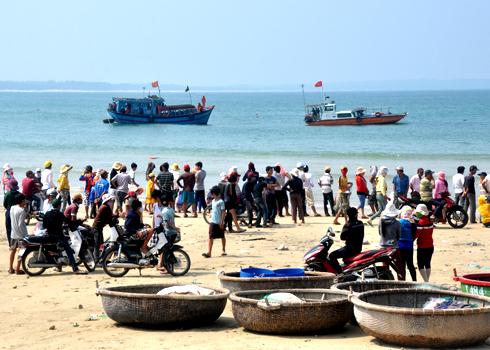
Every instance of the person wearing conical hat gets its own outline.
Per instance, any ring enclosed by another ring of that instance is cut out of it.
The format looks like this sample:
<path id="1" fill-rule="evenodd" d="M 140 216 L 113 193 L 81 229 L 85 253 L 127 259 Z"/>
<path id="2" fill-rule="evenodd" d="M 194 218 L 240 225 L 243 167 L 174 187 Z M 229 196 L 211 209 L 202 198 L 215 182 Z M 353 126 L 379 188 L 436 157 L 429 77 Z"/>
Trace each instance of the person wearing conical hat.
<path id="1" fill-rule="evenodd" d="M 60 174 L 57 180 L 58 190 L 60 194 L 62 202 L 62 204 L 61 211 L 62 209 L 63 213 L 67 206 L 71 204 L 70 189 L 70 187 L 68 175 L 69 171 L 73 168 L 70 164 L 65 164 L 60 167 Z"/>
<path id="2" fill-rule="evenodd" d="M 109 181 L 111 184 L 111 189 L 115 190 L 111 192 L 115 192 L 116 187 L 112 184 L 112 180 L 119 172 L 123 165 L 121 162 L 117 161 L 113 163 L 109 176 Z"/>

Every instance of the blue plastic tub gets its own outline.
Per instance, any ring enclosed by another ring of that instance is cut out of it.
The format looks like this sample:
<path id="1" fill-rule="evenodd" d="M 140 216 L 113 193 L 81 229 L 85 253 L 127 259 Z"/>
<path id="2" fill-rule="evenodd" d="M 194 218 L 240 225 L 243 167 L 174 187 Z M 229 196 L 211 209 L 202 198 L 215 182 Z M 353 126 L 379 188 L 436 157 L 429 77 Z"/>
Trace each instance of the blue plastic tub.
<path id="1" fill-rule="evenodd" d="M 304 269 L 300 268 L 282 268 L 284 269 L 279 269 L 273 270 L 273 271 L 277 277 L 297 277 L 304 276 L 305 274 Z"/>
<path id="2" fill-rule="evenodd" d="M 250 268 L 245 268 L 241 269 L 240 273 L 240 277 L 250 278 L 257 277 L 274 277 L 276 276 L 273 270 L 252 267 L 248 267 Z"/>

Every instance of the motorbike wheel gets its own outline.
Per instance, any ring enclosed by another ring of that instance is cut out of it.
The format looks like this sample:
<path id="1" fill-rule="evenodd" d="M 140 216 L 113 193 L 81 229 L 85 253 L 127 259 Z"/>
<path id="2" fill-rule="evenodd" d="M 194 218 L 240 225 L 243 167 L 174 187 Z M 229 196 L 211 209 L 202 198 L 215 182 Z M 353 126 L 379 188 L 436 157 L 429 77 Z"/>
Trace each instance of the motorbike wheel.
<path id="1" fill-rule="evenodd" d="M 96 261 L 91 250 L 86 249 L 81 257 L 82 260 L 84 265 L 88 272 L 92 272 L 95 270 L 96 266 Z"/>
<path id="2" fill-rule="evenodd" d="M 174 250 L 170 250 L 165 253 L 164 260 L 163 262 L 165 267 L 170 274 L 174 276 L 181 276 L 185 274 L 189 271 L 191 264 L 190 258 L 188 254 L 183 250 L 178 248 Z"/>
<path id="3" fill-rule="evenodd" d="M 212 210 L 211 206 L 207 206 L 205 210 L 204 208 L 202 215 L 204 220 L 208 225 L 210 221 L 211 212 L 211 208 Z"/>
<path id="4" fill-rule="evenodd" d="M 23 270 L 30 276 L 38 276 L 42 274 L 46 269 L 45 267 L 38 267 L 38 268 L 28 266 L 32 263 L 35 263 L 41 261 L 46 261 L 46 258 L 42 252 L 40 253 L 38 249 L 34 249 L 36 250 L 29 250 L 25 252 L 23 256 L 21 261 Z"/>
<path id="5" fill-rule="evenodd" d="M 129 272 L 129 268 L 114 268 L 107 265 L 113 262 L 116 262 L 116 260 L 123 260 L 121 259 L 129 260 L 127 255 L 122 251 L 120 256 L 117 258 L 118 247 L 115 246 L 110 249 L 102 259 L 101 263 L 104 271 L 106 274 L 112 277 L 122 277 Z"/>
<path id="6" fill-rule="evenodd" d="M 456 229 L 462 228 L 465 227 L 468 222 L 469 218 L 467 212 L 460 206 L 453 206 L 447 211 L 446 218 L 450 226 Z"/>

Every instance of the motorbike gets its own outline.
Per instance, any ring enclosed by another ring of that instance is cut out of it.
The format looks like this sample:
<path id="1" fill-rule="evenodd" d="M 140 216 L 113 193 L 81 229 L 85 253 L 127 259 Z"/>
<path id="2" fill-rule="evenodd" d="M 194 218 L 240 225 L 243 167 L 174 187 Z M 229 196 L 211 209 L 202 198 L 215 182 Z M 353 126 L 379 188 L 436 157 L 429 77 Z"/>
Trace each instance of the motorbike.
<path id="1" fill-rule="evenodd" d="M 40 275 L 48 268 L 54 267 L 60 269 L 64 266 L 70 266 L 67 254 L 56 238 L 48 235 L 38 235 L 24 238 L 21 242 L 21 247 L 19 254 L 23 270 L 30 276 L 36 276 Z M 94 236 L 89 226 L 79 224 L 77 229 L 70 234 L 68 226 L 64 228 L 64 235 L 69 236 L 76 234 L 80 235 L 77 240 L 70 239 L 70 243 L 72 250 L 80 252 L 75 256 L 77 265 L 83 264 L 89 273 L 95 270 L 96 262 L 93 255 L 94 243 Z M 80 247 L 75 247 L 78 243 Z"/>
<path id="2" fill-rule="evenodd" d="M 111 234 L 111 238 L 107 241 L 101 249 L 103 251 L 100 260 L 102 267 L 106 274 L 112 277 L 121 277 L 125 275 L 132 269 L 138 269 L 140 273 L 143 268 L 149 268 L 158 267 L 160 255 L 161 256 L 163 265 L 168 272 L 174 276 L 181 276 L 185 274 L 189 271 L 191 264 L 189 255 L 184 251 L 182 246 L 175 244 L 181 240 L 179 232 L 168 232 L 161 226 L 157 227 L 154 233 L 158 238 L 156 243 L 144 257 L 140 250 L 144 241 L 130 235 L 118 224 L 116 218 L 115 229 Z"/>
<path id="3" fill-rule="evenodd" d="M 441 199 L 444 203 L 443 209 L 438 217 L 433 218 L 436 224 L 438 222 L 444 224 L 447 222 L 452 228 L 459 229 L 465 227 L 468 222 L 469 218 L 467 212 L 451 198 L 449 193 L 445 192 L 440 194 L 441 195 Z M 427 207 L 430 213 L 430 215 L 434 215 L 437 207 L 435 203 L 430 202 L 430 203 L 423 202 L 416 198 L 409 198 L 405 196 L 398 196 L 397 207 L 399 210 L 405 206 L 409 206 L 414 209 L 419 204 L 426 204 Z"/>
<path id="4" fill-rule="evenodd" d="M 342 272 L 338 273 L 329 259 L 329 250 L 333 246 L 335 234 L 330 226 L 325 236 L 321 238 L 320 244 L 310 249 L 304 256 L 305 270 L 310 271 L 329 272 L 337 274 L 338 282 L 351 281 L 361 278 L 370 279 L 394 280 L 394 276 L 390 269 L 390 267 L 395 271 L 399 280 L 405 279 L 404 267 L 401 261 L 398 249 L 394 247 L 389 247 L 361 252 L 355 256 L 343 259 Z"/>

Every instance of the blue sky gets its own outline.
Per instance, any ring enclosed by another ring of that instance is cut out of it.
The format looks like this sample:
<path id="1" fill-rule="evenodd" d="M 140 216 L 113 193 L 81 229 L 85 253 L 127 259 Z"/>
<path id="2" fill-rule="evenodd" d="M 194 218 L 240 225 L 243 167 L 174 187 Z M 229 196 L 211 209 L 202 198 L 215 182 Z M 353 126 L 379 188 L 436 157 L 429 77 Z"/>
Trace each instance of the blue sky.
<path id="1" fill-rule="evenodd" d="M 206 1 L 114 1 L 110 0 L 48 1 L 2 1 L 0 28 L 0 80 L 71 80 L 139 83 L 157 79 L 163 83 L 169 83 L 217 86 L 236 84 L 268 85 L 293 84 L 318 80 L 337 82 L 427 79 L 490 79 L 490 1 L 415 0 L 405 1 L 382 0 L 360 1 L 349 0 L 335 1 L 250 0 Z"/>

